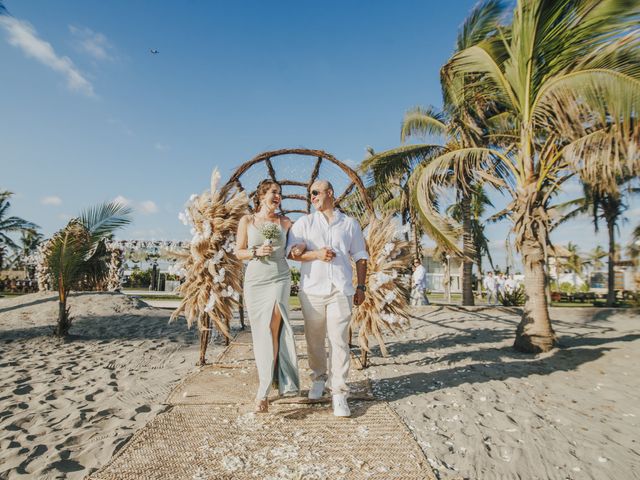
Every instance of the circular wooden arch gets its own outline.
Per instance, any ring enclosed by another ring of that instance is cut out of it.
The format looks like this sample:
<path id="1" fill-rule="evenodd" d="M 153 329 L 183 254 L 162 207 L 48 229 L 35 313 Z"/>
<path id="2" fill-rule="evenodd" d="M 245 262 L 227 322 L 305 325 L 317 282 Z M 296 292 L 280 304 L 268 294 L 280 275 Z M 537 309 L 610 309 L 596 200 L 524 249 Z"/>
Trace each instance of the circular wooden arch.
<path id="1" fill-rule="evenodd" d="M 341 203 L 347 203 L 355 198 L 359 199 L 366 213 L 365 218 L 359 218 L 361 223 L 367 223 L 369 215 L 374 213 L 373 204 L 367 193 L 362 181 L 354 170 L 325 151 L 311 149 L 295 148 L 270 151 L 261 153 L 237 168 L 223 188 L 221 193 L 225 195 L 234 187 L 241 191 L 245 190 L 241 178 L 244 174 L 257 164 L 264 163 L 269 177 L 283 186 L 301 187 L 306 188 L 306 195 L 296 194 L 283 194 L 282 198 L 306 203 L 306 208 L 281 209 L 283 214 L 296 213 L 306 214 L 311 213 L 310 189 L 312 184 L 319 179 L 332 180 L 318 176 L 323 162 L 329 162 L 337 166 L 350 180 L 348 185 L 339 195 L 336 191 L 336 207 L 341 209 Z M 298 155 L 309 158 L 315 162 L 309 178 L 305 181 L 298 179 L 287 179 L 277 175 L 274 163 L 278 158 L 288 155 Z M 248 193 L 252 197 L 253 191 Z"/>

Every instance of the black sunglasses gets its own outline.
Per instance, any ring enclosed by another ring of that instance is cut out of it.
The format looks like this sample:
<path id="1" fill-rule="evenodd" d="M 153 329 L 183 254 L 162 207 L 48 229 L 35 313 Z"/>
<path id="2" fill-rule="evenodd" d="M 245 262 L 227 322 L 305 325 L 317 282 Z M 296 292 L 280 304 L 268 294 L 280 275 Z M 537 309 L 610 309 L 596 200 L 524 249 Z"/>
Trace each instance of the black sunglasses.
<path id="1" fill-rule="evenodd" d="M 320 193 L 324 193 L 323 192 L 316 190 L 311 190 L 311 192 L 310 192 L 312 196 L 316 196 Z"/>

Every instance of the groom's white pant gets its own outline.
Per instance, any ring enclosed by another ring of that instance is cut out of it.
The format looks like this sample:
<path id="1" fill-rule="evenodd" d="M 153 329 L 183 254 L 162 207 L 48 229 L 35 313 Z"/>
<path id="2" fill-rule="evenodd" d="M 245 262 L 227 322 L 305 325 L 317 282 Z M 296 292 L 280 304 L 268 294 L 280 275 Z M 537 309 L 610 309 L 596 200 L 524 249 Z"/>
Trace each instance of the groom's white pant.
<path id="1" fill-rule="evenodd" d="M 300 291 L 299 296 L 304 317 L 305 335 L 307 341 L 309 366 L 312 371 L 311 377 L 313 381 L 324 381 L 333 394 L 349 393 L 347 382 L 350 363 L 350 354 L 348 340 L 348 331 L 351 318 L 352 297 L 344 295 L 333 286 L 331 292 L 327 295 L 314 295 Z M 327 336 L 329 341 L 329 363 L 327 366 L 327 353 L 325 347 L 325 340 Z"/>

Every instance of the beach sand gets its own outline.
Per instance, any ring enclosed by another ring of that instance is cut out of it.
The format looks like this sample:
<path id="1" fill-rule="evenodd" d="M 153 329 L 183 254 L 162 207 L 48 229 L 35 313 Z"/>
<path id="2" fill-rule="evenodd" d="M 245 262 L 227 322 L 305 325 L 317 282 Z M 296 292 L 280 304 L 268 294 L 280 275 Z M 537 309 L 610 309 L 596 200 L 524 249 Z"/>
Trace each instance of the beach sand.
<path id="1" fill-rule="evenodd" d="M 194 364 L 198 357 L 197 331 L 187 329 L 184 318 L 168 325 L 170 311 L 147 307 L 143 302 L 120 294 L 73 294 L 69 300 L 73 322 L 70 339 L 64 341 L 54 338 L 51 334 L 57 315 L 57 295 L 49 293 L 38 293 L 0 301 L 0 479 L 24 478 L 35 479 L 82 478 L 106 463 L 132 434 L 165 408 L 162 404 L 173 386 L 195 368 Z M 222 347 L 211 347 L 209 358 Z"/>
<path id="2" fill-rule="evenodd" d="M 391 358 L 372 357 L 372 366 L 366 370 L 377 396 L 387 399 L 411 429 L 440 479 L 640 479 L 640 397 L 640 314 L 602 309 L 552 309 L 553 322 L 564 348 L 538 356 L 516 353 L 511 347 L 519 314 L 506 309 L 423 307 L 416 310 L 410 328 L 396 337 L 387 337 Z M 83 294 L 71 296 L 72 337 L 64 342 L 50 336 L 57 313 L 57 299 L 53 294 L 36 294 L 0 301 L 0 478 L 82 478 L 108 462 L 130 436 L 166 407 L 162 405 L 173 386 L 193 370 L 198 356 L 197 332 L 187 330 L 184 320 L 168 325 L 169 311 L 147 307 L 143 302 L 118 294 Z M 222 349 L 221 345 L 210 345 L 209 359 Z"/>
<path id="3" fill-rule="evenodd" d="M 473 311 L 441 307 L 421 307 L 415 314 L 410 328 L 397 337 L 388 337 L 390 358 L 375 357 L 367 373 L 373 380 L 375 394 L 387 399 L 412 430 L 440 478 L 499 479 L 615 479 L 640 479 L 640 315 L 636 312 L 602 309 L 552 308 L 553 325 L 564 348 L 536 356 L 521 354 L 511 348 L 519 316 L 506 310 L 478 308 Z"/>

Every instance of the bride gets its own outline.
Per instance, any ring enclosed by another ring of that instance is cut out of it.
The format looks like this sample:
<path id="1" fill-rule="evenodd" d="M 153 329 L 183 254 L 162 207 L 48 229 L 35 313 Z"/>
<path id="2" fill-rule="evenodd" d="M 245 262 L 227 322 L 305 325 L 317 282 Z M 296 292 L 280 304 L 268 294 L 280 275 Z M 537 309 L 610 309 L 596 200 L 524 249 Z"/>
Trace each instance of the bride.
<path id="1" fill-rule="evenodd" d="M 292 223 L 290 219 L 275 212 L 281 203 L 281 186 L 273 180 L 264 180 L 259 184 L 253 197 L 255 213 L 243 217 L 238 224 L 236 255 L 240 260 L 248 260 L 244 281 L 244 299 L 251 327 L 253 346 L 259 380 L 259 385 L 256 397 L 256 413 L 264 413 L 268 411 L 268 395 L 272 384 L 276 385 L 281 395 L 299 393 L 299 378 L 294 336 L 290 322 L 288 305 L 291 280 L 289 267 L 285 257 L 287 235 Z M 293 246 L 300 251 L 304 251 L 305 245 Z"/>

